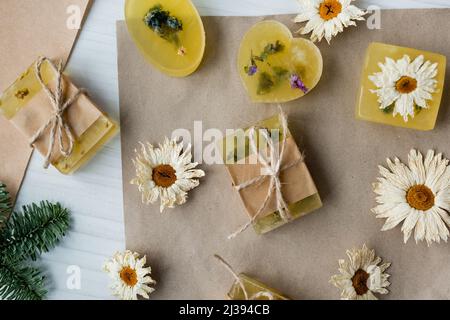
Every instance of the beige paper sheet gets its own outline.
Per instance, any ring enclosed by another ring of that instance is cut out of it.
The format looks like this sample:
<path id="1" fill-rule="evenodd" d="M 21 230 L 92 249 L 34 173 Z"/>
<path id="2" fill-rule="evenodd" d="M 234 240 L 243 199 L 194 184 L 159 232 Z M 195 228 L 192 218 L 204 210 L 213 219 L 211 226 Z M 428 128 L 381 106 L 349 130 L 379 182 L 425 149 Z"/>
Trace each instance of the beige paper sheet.
<path id="1" fill-rule="evenodd" d="M 91 0 L 0 0 L 0 46 L 1 50 L 0 61 L 0 93 L 15 81 L 17 77 L 29 67 L 41 54 L 54 59 L 62 59 L 66 61 L 69 56 L 74 42 L 78 34 L 78 30 L 68 29 L 66 21 L 70 16 L 66 10 L 71 5 L 79 5 L 82 17 L 88 8 Z M 15 197 L 19 189 L 27 167 L 32 151 L 23 135 L 10 123 L 0 116 L 0 181 L 6 184 L 11 195 Z"/>
<path id="2" fill-rule="evenodd" d="M 324 202 L 323 208 L 263 236 L 257 236 L 251 229 L 232 241 L 226 240 L 227 235 L 247 219 L 231 186 L 224 166 L 202 166 L 207 175 L 192 193 L 186 205 L 160 214 L 158 205 L 144 206 L 135 186 L 128 184 L 135 173 L 131 160 L 138 141 L 157 142 L 177 128 L 192 129 L 194 120 L 203 120 L 203 128 L 240 128 L 277 113 L 276 106 L 251 104 L 242 86 L 236 68 L 236 57 L 240 39 L 250 26 L 263 18 L 214 17 L 204 18 L 208 46 L 203 63 L 197 73 L 185 79 L 173 79 L 159 73 L 144 61 L 130 39 L 123 23 L 118 24 L 119 67 L 122 132 L 124 203 L 127 247 L 147 255 L 158 283 L 153 299 L 223 299 L 234 280 L 211 255 L 218 253 L 230 262 L 237 271 L 249 274 L 295 299 L 338 299 L 341 292 L 328 283 L 330 277 L 338 271 L 338 259 L 346 258 L 345 250 L 366 243 L 391 264 L 391 293 L 385 299 L 448 299 L 450 295 L 448 280 L 450 276 L 450 244 L 433 245 L 430 249 L 423 243 L 416 245 L 412 239 L 405 246 L 400 227 L 387 232 L 379 231 L 384 221 L 376 219 L 370 211 L 375 205 L 371 184 L 378 175 L 377 165 L 385 163 L 386 156 L 400 156 L 404 161 L 410 148 L 416 147 L 424 151 L 432 147 L 450 157 L 449 135 L 450 131 L 450 88 L 447 82 L 436 128 L 430 132 L 422 132 L 359 121 L 354 118 L 357 91 L 366 48 L 372 40 L 435 51 L 450 56 L 450 33 L 444 28 L 450 19 L 450 10 L 400 10 L 382 12 L 382 30 L 368 30 L 363 22 L 358 28 L 350 28 L 333 40 L 331 47 L 325 42 L 318 44 L 324 56 L 324 72 L 322 80 L 310 94 L 283 107 L 289 115 L 290 130 L 306 156 L 306 162 Z M 296 29 L 289 16 L 277 16 L 292 29 Z M 399 27 L 400 22 L 407 23 L 407 27 Z"/>

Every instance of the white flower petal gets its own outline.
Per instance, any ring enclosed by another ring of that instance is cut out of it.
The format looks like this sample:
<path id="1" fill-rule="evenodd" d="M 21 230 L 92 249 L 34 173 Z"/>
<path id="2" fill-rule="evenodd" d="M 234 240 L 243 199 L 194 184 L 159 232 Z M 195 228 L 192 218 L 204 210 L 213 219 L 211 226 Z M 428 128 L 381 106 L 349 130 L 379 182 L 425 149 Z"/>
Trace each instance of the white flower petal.
<path id="1" fill-rule="evenodd" d="M 378 63 L 381 71 L 369 76 L 369 80 L 371 80 L 377 89 L 369 89 L 372 93 L 377 94 L 380 109 L 385 109 L 394 104 L 393 116 L 395 117 L 398 113 L 402 117 L 405 122 L 408 122 L 409 117 L 413 118 L 415 114 L 415 107 L 416 105 L 424 109 L 428 108 L 427 100 L 432 100 L 432 93 L 436 92 L 437 81 L 435 78 L 437 74 L 437 63 L 432 64 L 430 61 L 424 61 L 424 55 L 419 56 L 411 62 L 411 58 L 407 55 L 396 61 L 386 56 L 385 63 Z M 417 80 L 417 87 L 411 93 L 404 93 L 397 91 L 396 87 L 397 81 L 406 76 Z"/>
<path id="2" fill-rule="evenodd" d="M 169 139 L 166 137 L 163 142 L 156 149 L 151 143 L 141 144 L 140 152 L 136 151 L 136 157 L 133 161 L 136 171 L 136 176 L 130 183 L 137 185 L 139 190 L 142 194 L 142 199 L 143 203 L 150 204 L 156 202 L 159 197 L 160 200 L 160 209 L 161 213 L 165 208 L 171 208 L 185 203 L 187 198 L 187 192 L 199 185 L 198 179 L 205 175 L 204 171 L 196 168 L 198 164 L 192 162 L 191 145 L 188 145 L 183 151 L 183 143 L 177 138 Z M 153 169 L 160 165 L 168 165 L 175 170 L 176 181 L 169 187 L 158 186 L 153 179 Z"/>
<path id="3" fill-rule="evenodd" d="M 384 225 L 381 230 L 386 231 L 392 229 L 398 225 L 398 224 L 404 220 L 411 214 L 412 209 L 407 203 L 404 203 L 400 204 L 392 210 L 390 211 L 391 215 L 387 219 Z"/>
<path id="4" fill-rule="evenodd" d="M 414 237 L 416 242 L 425 240 L 429 246 L 433 242 L 448 241 L 450 222 L 450 173 L 449 161 L 440 154 L 435 155 L 434 150 L 429 150 L 424 159 L 421 153 L 416 150 L 411 150 L 408 157 L 408 166 L 404 165 L 397 157 L 394 161 L 387 159 L 388 168 L 379 167 L 381 176 L 373 185 L 378 205 L 372 209 L 377 218 L 386 219 L 382 231 L 392 229 L 404 220 L 401 230 L 404 234 L 404 241 L 406 244 L 414 229 Z M 434 194 L 434 204 L 429 210 L 423 211 L 411 207 L 406 196 L 409 189 L 415 186 L 425 186 Z"/>
<path id="5" fill-rule="evenodd" d="M 321 41 L 324 37 L 329 44 L 333 37 L 344 30 L 344 27 L 352 26 L 356 25 L 355 20 L 364 20 L 363 16 L 367 13 L 351 4 L 351 0 L 339 0 L 342 7 L 340 13 L 335 17 L 325 21 L 320 15 L 320 5 L 323 0 L 299 0 L 301 9 L 299 14 L 294 18 L 294 22 L 302 23 L 307 22 L 305 26 L 298 31 L 302 34 L 306 34 L 311 33 L 311 41 Z"/>

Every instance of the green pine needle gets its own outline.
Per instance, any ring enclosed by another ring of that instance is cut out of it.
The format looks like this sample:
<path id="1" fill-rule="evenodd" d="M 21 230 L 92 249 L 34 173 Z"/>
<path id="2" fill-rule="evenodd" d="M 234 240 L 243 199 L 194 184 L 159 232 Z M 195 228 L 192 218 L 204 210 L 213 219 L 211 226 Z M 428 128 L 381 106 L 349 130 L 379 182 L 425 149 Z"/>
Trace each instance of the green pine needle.
<path id="1" fill-rule="evenodd" d="M 45 296 L 47 292 L 44 285 L 44 277 L 38 269 L 26 266 L 22 263 L 18 262 L 0 262 L 0 299 L 5 300 L 42 300 Z"/>
<path id="2" fill-rule="evenodd" d="M 4 184 L 0 183 L 0 227 L 4 225 L 8 219 L 11 213 L 12 209 L 12 204 L 10 196 L 6 189 L 6 187 Z"/>
<path id="3" fill-rule="evenodd" d="M 69 227 L 70 221 L 69 212 L 58 203 L 54 204 L 44 200 L 40 205 L 33 204 L 22 207 L 23 213 L 14 213 L 0 234 L 0 256 L 2 260 L 15 261 L 22 261 L 30 258 L 35 261 L 37 256 L 44 252 L 47 252 L 56 245 L 65 234 Z"/>

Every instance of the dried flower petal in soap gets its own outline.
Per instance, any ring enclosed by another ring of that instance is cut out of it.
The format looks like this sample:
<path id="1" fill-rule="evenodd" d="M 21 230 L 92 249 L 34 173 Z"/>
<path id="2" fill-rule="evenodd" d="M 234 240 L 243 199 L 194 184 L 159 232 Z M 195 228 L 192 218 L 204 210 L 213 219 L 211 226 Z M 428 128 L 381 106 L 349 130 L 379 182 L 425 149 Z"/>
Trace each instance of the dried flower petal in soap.
<path id="1" fill-rule="evenodd" d="M 438 64 L 428 61 L 424 61 L 424 56 L 420 55 L 412 61 L 409 55 L 405 55 L 400 59 L 395 61 L 387 56 L 385 63 L 379 63 L 381 71 L 368 77 L 375 85 L 378 89 L 371 89 L 372 93 L 377 94 L 381 109 L 385 112 L 392 112 L 394 117 L 398 114 L 403 117 L 404 122 L 408 122 L 409 117 L 414 118 L 415 114 L 418 113 L 424 109 L 428 109 L 428 100 L 432 100 L 432 95 L 436 90 L 437 81 L 435 78 L 437 74 L 437 68 Z"/>
<path id="2" fill-rule="evenodd" d="M 161 4 L 154 7 L 145 15 L 144 20 L 145 24 L 150 28 L 158 35 L 162 38 L 174 44 L 179 51 L 181 47 L 180 40 L 178 36 L 178 32 L 183 30 L 182 22 L 176 17 L 170 15 L 170 11 L 163 11 Z"/>

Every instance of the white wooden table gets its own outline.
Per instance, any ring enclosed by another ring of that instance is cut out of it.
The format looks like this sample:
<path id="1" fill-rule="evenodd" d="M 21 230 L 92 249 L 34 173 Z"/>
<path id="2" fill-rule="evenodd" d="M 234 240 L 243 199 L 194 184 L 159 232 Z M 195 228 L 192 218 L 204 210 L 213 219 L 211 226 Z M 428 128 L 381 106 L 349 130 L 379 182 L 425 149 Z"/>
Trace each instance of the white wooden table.
<path id="1" fill-rule="evenodd" d="M 88 165 L 72 176 L 64 176 L 52 169 L 45 171 L 41 167 L 42 160 L 40 155 L 34 154 L 19 196 L 17 206 L 44 199 L 60 202 L 71 210 L 73 218 L 73 227 L 63 242 L 53 251 L 44 255 L 41 262 L 49 278 L 49 299 L 112 299 L 108 289 L 109 279 L 101 271 L 102 262 L 118 250 L 125 249 L 124 240 L 120 138 L 116 136 Z M 87 88 L 94 100 L 115 119 L 119 119 L 119 109 L 116 38 L 115 27 L 116 20 L 123 20 L 124 0 L 95 0 L 76 45 L 67 70 L 78 85 Z M 287 13 L 295 13 L 298 9 L 297 0 L 193 0 L 202 15 L 265 15 Z M 358 2 L 362 8 L 373 4 L 385 8 L 407 8 L 450 7 L 450 0 L 366 0 Z M 80 267 L 81 289 L 72 289 L 67 286 L 69 265 Z"/>

